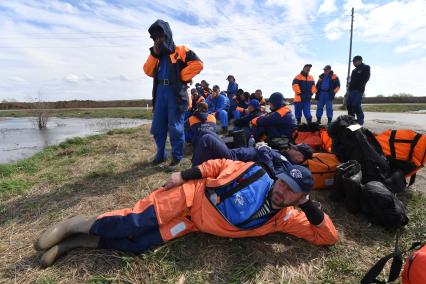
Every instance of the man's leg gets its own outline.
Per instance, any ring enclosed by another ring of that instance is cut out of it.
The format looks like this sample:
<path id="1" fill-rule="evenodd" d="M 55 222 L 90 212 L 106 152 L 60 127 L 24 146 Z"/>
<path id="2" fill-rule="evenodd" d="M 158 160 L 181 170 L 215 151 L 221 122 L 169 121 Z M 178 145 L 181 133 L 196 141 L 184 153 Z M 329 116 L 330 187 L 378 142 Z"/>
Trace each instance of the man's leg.
<path id="1" fill-rule="evenodd" d="M 362 93 L 357 91 L 355 91 L 354 94 L 354 98 L 353 111 L 356 115 L 357 121 L 358 124 L 363 125 L 364 123 L 364 114 L 362 108 Z"/>
<path id="2" fill-rule="evenodd" d="M 192 165 L 195 166 L 199 165 L 208 160 L 220 158 L 231 159 L 231 155 L 230 151 L 224 142 L 220 138 L 217 134 L 213 133 L 207 133 L 202 136 L 195 149 L 193 154 L 192 161 Z"/>
<path id="3" fill-rule="evenodd" d="M 309 100 L 308 102 L 304 102 L 302 103 L 303 107 L 303 113 L 306 119 L 308 124 L 311 124 L 312 122 L 311 108 L 311 104 Z"/>
<path id="4" fill-rule="evenodd" d="M 294 102 L 295 117 L 297 121 L 298 125 L 299 124 L 301 123 L 302 113 L 302 103 L 300 102 L 296 102 L 295 104 Z"/>
<path id="5" fill-rule="evenodd" d="M 220 122 L 222 127 L 222 129 L 226 130 L 228 127 L 228 119 L 227 112 L 225 110 L 221 110 L 216 112 L 216 116 Z"/>
<path id="6" fill-rule="evenodd" d="M 239 119 L 241 115 L 241 113 L 237 110 L 233 110 L 232 113 L 233 118 L 235 119 Z"/>
<path id="7" fill-rule="evenodd" d="M 317 107 L 316 114 L 317 122 L 320 123 L 321 123 L 321 119 L 323 114 L 323 110 L 325 102 L 325 101 L 323 97 L 325 97 L 322 95 L 321 94 L 317 103 Z"/>
<path id="8" fill-rule="evenodd" d="M 168 118 L 167 125 L 169 132 L 173 158 L 175 161 L 179 161 L 183 158 L 184 144 L 184 112 L 180 112 L 176 100 L 176 96 L 171 93 L 168 94 Z"/>
<path id="9" fill-rule="evenodd" d="M 326 115 L 327 113 L 328 124 L 330 124 L 332 120 L 333 116 L 333 101 L 332 99 L 328 99 L 326 102 Z"/>
<path id="10" fill-rule="evenodd" d="M 347 96 L 346 106 L 348 113 L 348 115 L 354 116 L 355 118 L 355 114 L 353 110 L 353 91 L 349 91 L 348 98 Z"/>
<path id="11" fill-rule="evenodd" d="M 156 145 L 157 151 L 156 156 L 153 162 L 161 162 L 167 159 L 166 150 L 165 146 L 167 137 L 168 114 L 166 94 L 162 91 L 165 89 L 161 86 L 158 86 L 154 109 L 153 119 L 151 127 L 151 133 L 154 137 Z"/>

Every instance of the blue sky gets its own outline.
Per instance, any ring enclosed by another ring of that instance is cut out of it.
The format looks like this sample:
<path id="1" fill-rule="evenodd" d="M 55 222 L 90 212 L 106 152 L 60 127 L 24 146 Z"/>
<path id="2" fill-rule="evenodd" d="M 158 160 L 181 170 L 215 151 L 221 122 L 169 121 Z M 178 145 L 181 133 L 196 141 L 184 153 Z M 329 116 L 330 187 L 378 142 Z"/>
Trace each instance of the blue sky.
<path id="1" fill-rule="evenodd" d="M 241 87 L 251 92 L 260 87 L 266 96 L 275 91 L 280 91 L 287 97 L 292 97 L 291 81 L 305 63 L 313 63 L 312 73 L 316 79 L 325 65 L 330 64 L 341 80 L 345 81 L 347 70 L 350 18 L 350 8 L 355 7 L 353 55 L 360 54 L 372 69 L 372 77 L 367 86 L 366 96 L 404 92 L 422 96 L 425 85 L 422 70 L 426 62 L 426 1 L 299 0 L 235 1 L 161 1 L 157 0 L 145 1 L 58 1 L 52 0 L 24 1 L 1 1 L 0 9 L 0 100 L 30 101 L 40 96 L 45 100 L 95 99 L 100 100 L 150 98 L 152 84 L 150 79 L 143 74 L 142 66 L 146 59 L 151 42 L 146 29 L 159 17 L 169 22 L 173 30 L 175 43 L 187 45 L 196 52 L 205 64 L 205 68 L 195 81 L 205 80 L 226 89 L 226 76 L 233 73 Z"/>

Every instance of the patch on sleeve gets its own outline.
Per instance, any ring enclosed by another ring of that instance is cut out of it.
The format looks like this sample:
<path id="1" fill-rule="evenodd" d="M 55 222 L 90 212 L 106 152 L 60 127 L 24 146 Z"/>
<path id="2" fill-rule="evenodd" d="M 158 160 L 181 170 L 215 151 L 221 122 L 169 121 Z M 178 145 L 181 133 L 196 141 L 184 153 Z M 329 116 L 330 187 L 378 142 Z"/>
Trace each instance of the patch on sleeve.
<path id="1" fill-rule="evenodd" d="M 292 210 L 286 214 L 283 218 L 284 221 L 288 221 L 292 216 L 293 214 L 293 210 Z"/>
<path id="2" fill-rule="evenodd" d="M 170 231 L 173 237 L 174 237 L 185 230 L 186 228 L 186 224 L 183 222 L 181 222 L 171 228 Z"/>

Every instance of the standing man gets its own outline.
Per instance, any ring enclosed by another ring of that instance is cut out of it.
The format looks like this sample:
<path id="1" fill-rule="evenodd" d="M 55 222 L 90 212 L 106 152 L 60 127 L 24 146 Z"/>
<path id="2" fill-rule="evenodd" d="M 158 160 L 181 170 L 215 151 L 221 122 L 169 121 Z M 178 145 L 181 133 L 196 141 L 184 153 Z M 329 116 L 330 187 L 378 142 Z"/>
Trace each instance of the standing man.
<path id="1" fill-rule="evenodd" d="M 323 114 L 324 104 L 326 107 L 326 113 L 328 121 L 328 124 L 330 124 L 332 120 L 333 116 L 333 101 L 336 94 L 340 88 L 340 83 L 339 79 L 335 73 L 332 70 L 330 65 L 326 65 L 323 69 L 324 73 L 320 75 L 318 81 L 316 85 L 317 92 L 315 98 L 318 101 L 316 115 L 318 124 L 321 124 L 321 119 Z"/>
<path id="2" fill-rule="evenodd" d="M 230 101 L 232 101 L 232 100 L 237 93 L 238 88 L 238 84 L 236 83 L 235 78 L 233 75 L 228 75 L 227 80 L 229 83 L 228 82 L 227 92 L 227 96 Z"/>
<path id="3" fill-rule="evenodd" d="M 305 64 L 301 73 L 296 76 L 293 81 L 292 86 L 295 93 L 294 101 L 295 115 L 298 124 L 301 124 L 302 110 L 306 120 L 307 120 L 308 124 L 312 123 L 312 116 L 310 112 L 311 108 L 311 99 L 313 94 L 317 92 L 313 76 L 309 75 L 312 64 Z"/>
<path id="4" fill-rule="evenodd" d="M 356 68 L 352 71 L 351 76 L 349 82 L 349 89 L 348 87 L 349 95 L 347 101 L 347 106 L 348 114 L 355 117 L 356 116 L 357 122 L 362 126 L 364 122 L 364 114 L 361 106 L 366 84 L 370 77 L 370 66 L 363 63 L 363 60 L 361 56 L 358 55 L 353 58 L 353 64 Z"/>
<path id="5" fill-rule="evenodd" d="M 154 137 L 157 149 L 157 153 L 152 163 L 157 164 L 164 162 L 167 159 L 165 146 L 167 136 L 167 132 L 169 132 L 172 151 L 172 161 L 170 166 L 177 166 L 183 157 L 184 139 L 184 115 L 189 105 L 189 99 L 187 91 L 187 83 L 203 69 L 203 64 L 196 54 L 188 48 L 184 46 L 176 46 L 173 41 L 171 28 L 168 23 L 162 20 L 157 20 L 148 30 L 150 37 L 154 40 L 154 44 L 150 49 L 150 54 L 143 68 L 145 73 L 149 76 L 154 78 L 153 91 L 153 104 L 154 112 L 151 133 Z"/>

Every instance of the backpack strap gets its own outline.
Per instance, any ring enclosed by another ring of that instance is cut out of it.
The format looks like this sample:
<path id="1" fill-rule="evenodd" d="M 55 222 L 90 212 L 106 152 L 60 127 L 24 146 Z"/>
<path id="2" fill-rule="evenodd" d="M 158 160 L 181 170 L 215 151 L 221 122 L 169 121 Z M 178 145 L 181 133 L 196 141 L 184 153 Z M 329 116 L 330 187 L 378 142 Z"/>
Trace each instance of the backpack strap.
<path id="1" fill-rule="evenodd" d="M 392 158 L 396 159 L 395 143 L 396 131 L 397 130 L 392 130 L 390 135 L 389 142 L 390 149 L 391 155 Z"/>
<path id="2" fill-rule="evenodd" d="M 422 136 L 421 134 L 417 133 L 412 142 L 411 143 L 410 151 L 409 153 L 408 160 L 411 161 L 413 155 L 414 149 L 416 145 Z"/>
<path id="3" fill-rule="evenodd" d="M 411 186 L 413 183 L 414 185 L 414 183 L 416 179 L 416 173 L 412 174 L 414 175 L 411 175 L 408 186 Z"/>
<path id="4" fill-rule="evenodd" d="M 262 168 L 261 168 L 258 170 L 248 178 L 239 183 L 234 187 L 220 196 L 220 198 L 221 202 L 222 202 L 237 192 L 241 190 L 252 183 L 256 181 L 266 173 L 268 173 Z"/>

